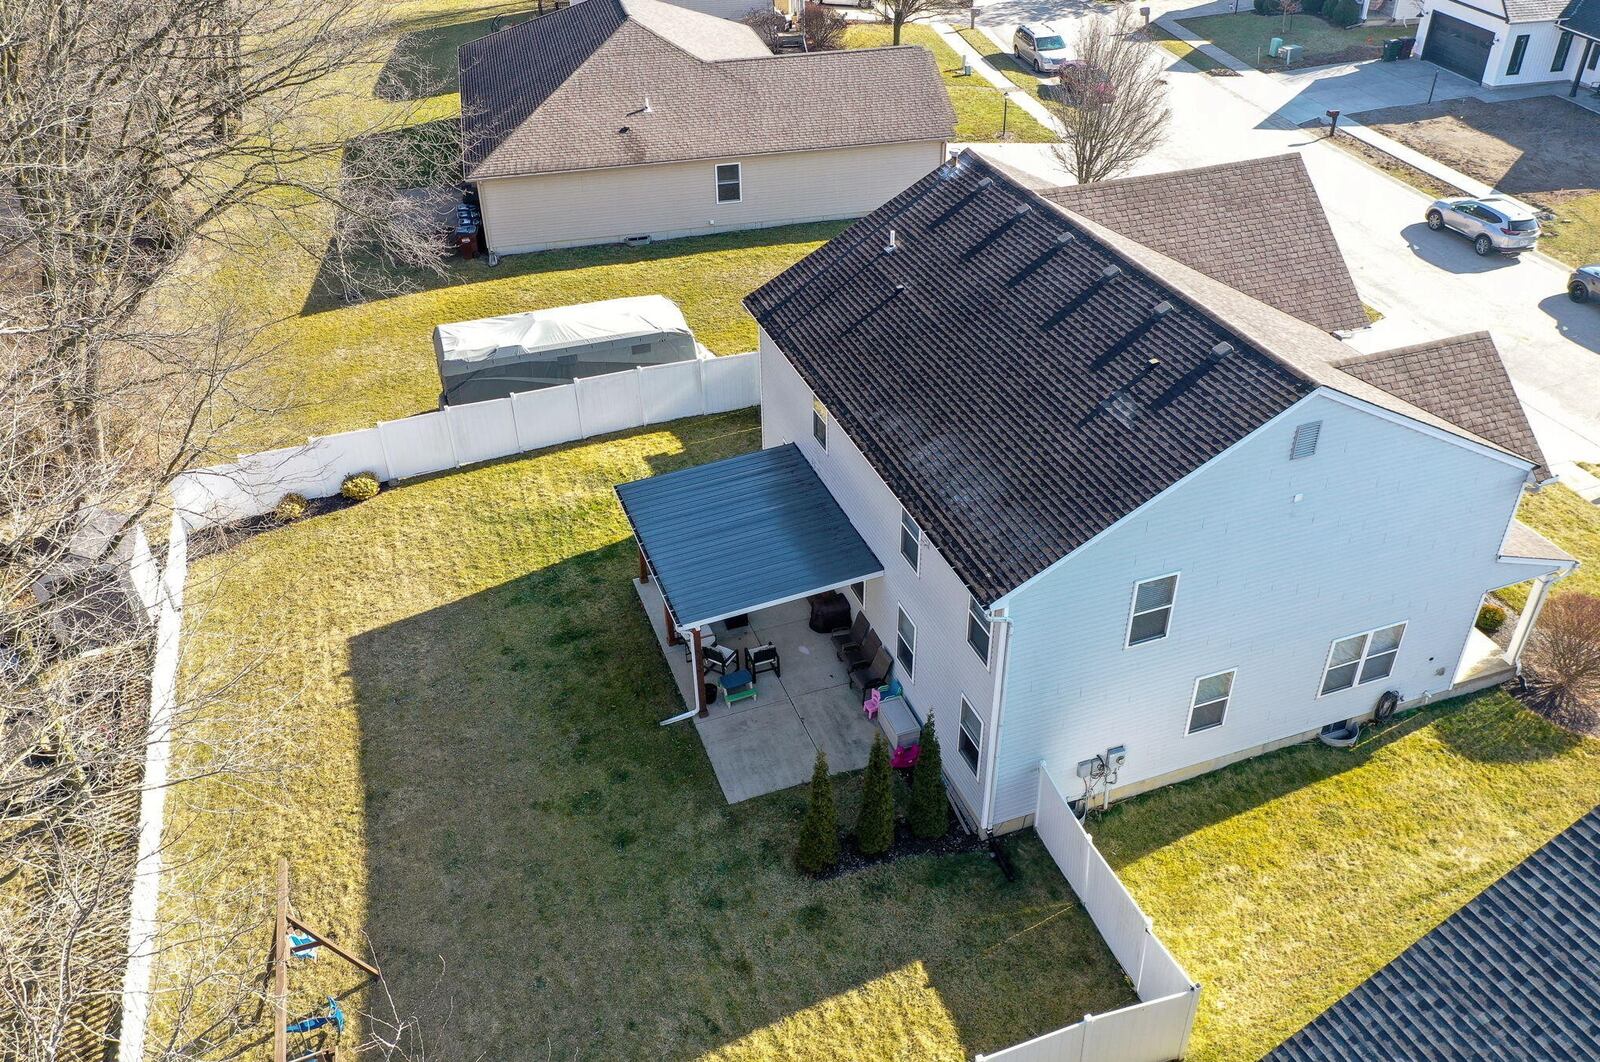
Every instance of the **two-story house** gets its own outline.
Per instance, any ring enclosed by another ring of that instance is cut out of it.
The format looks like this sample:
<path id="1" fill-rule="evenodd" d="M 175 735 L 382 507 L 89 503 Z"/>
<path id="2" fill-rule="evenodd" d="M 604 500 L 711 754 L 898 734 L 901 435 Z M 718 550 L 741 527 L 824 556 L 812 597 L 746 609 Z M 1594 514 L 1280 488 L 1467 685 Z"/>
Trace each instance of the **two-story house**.
<path id="1" fill-rule="evenodd" d="M 950 789 L 971 823 L 997 831 L 1024 825 L 1032 814 L 1040 761 L 1068 780 L 1080 766 L 1096 796 L 1121 797 L 1316 734 L 1324 725 L 1372 715 L 1386 693 L 1404 706 L 1508 675 L 1548 584 L 1575 562 L 1513 519 L 1521 494 L 1544 480 L 1543 459 L 1492 342 L 1483 334 L 1361 357 L 1324 329 L 1206 274 L 1204 245 L 1187 265 L 1115 231 L 1127 203 L 1170 194 L 1186 175 L 1135 179 L 1149 195 L 1059 196 L 1101 216 L 1074 212 L 970 152 L 952 160 L 746 299 L 761 329 L 762 441 L 766 452 L 797 452 L 824 489 L 755 537 L 778 546 L 739 550 L 709 530 L 721 590 L 761 576 L 752 604 L 844 585 L 893 653 L 906 700 L 939 731 Z M 1312 265 L 1286 263 L 1278 302 L 1325 321 L 1348 318 L 1349 276 L 1319 284 Z M 1473 631 L 1485 592 L 1537 579 L 1529 608 L 1505 655 Z M 1298 161 L 1264 160 L 1207 184 L 1215 194 L 1244 196 L 1306 180 Z M 1221 268 L 1241 284 L 1259 283 L 1259 263 L 1231 254 Z M 1261 217 L 1251 224 L 1327 229 L 1319 209 L 1308 219 Z M 645 555 L 654 532 L 629 509 Z M 1328 290 L 1332 309 L 1289 282 Z M 759 572 L 742 573 L 742 552 L 760 553 Z M 666 585 L 668 614 L 688 589 Z"/>

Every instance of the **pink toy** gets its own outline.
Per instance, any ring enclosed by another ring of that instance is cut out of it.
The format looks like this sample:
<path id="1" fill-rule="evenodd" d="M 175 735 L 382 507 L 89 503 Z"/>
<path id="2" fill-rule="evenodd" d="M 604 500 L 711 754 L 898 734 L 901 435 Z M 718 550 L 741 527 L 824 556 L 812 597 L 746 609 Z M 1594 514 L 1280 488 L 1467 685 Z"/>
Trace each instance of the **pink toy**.
<path id="1" fill-rule="evenodd" d="M 873 688 L 869 693 L 863 704 L 863 711 L 869 719 L 875 719 L 878 713 L 881 699 L 881 691 L 877 688 Z"/>
<path id="2" fill-rule="evenodd" d="M 920 757 L 920 744 L 912 744 L 897 747 L 891 754 L 891 768 L 896 769 L 903 769 L 913 767 Z"/>

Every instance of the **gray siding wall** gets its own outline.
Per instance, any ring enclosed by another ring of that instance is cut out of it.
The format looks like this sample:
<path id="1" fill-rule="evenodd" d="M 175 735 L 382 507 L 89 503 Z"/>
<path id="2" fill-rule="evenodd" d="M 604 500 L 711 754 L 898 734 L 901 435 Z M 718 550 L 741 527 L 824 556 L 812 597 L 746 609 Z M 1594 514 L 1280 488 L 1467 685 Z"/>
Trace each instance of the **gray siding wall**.
<path id="1" fill-rule="evenodd" d="M 1317 392 L 1008 597 L 1013 628 L 1005 682 L 993 822 L 1033 813 L 1036 767 L 1042 758 L 1068 781 L 1077 762 L 1123 744 L 1129 752 L 1118 786 L 1150 779 L 1368 712 L 1382 691 L 1395 688 L 1408 698 L 1448 689 L 1484 591 L 1515 581 L 1520 573 L 1495 559 L 1524 484 L 1526 468 L 1438 438 Z M 1409 624 L 1391 677 L 1318 698 L 1324 665 L 1333 640 L 1403 620 Z M 1171 572 L 1182 573 L 1167 638 L 1124 648 L 1134 583 Z M 1185 735 L 1195 679 L 1235 667 L 1238 673 L 1222 727 Z M 1318 419 L 1323 427 L 1315 456 L 1288 460 L 1295 426 Z"/>
<path id="2" fill-rule="evenodd" d="M 994 696 L 995 676 L 966 641 L 969 592 L 924 534 L 918 569 L 914 572 L 899 551 L 901 506 L 876 471 L 836 422 L 829 420 L 826 449 L 816 443 L 812 431 L 813 395 L 779 348 L 763 330 L 760 338 L 762 446 L 769 447 L 796 442 L 858 531 L 887 568 L 885 576 L 867 582 L 865 608 L 869 621 L 893 654 L 898 608 L 903 607 L 916 626 L 915 674 L 903 680 L 908 700 L 925 720 L 932 712 L 941 747 L 946 774 L 975 819 L 982 811 L 982 786 L 956 751 L 961 698 L 963 694 L 984 723 L 984 757 L 992 736 L 989 722 Z"/>
<path id="3" fill-rule="evenodd" d="M 946 146 L 938 140 L 819 151 L 810 151 L 484 180 L 477 183 L 490 251 L 503 254 L 617 241 L 637 234 L 663 239 L 811 221 L 860 217 L 874 210 L 943 162 Z M 716 166 L 729 162 L 741 164 L 741 202 L 719 203 L 716 199 Z"/>

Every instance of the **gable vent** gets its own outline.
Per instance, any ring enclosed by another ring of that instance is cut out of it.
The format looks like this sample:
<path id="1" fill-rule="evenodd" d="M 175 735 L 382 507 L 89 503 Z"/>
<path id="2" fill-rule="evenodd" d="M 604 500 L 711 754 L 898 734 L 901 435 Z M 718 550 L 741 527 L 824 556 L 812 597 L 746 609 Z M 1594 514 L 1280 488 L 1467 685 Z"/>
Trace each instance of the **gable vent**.
<path id="1" fill-rule="evenodd" d="M 1311 456 L 1316 452 L 1321 428 L 1321 421 L 1300 424 L 1295 430 L 1291 447 L 1290 459 L 1294 460 Z"/>

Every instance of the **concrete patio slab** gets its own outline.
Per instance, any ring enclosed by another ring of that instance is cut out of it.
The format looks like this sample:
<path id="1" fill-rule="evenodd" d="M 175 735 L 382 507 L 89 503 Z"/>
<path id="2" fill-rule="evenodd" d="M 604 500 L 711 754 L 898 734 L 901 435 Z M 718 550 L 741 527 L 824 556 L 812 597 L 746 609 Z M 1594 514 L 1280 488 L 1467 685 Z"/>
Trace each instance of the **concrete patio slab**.
<path id="1" fill-rule="evenodd" d="M 810 777 L 817 746 L 790 702 L 785 698 L 781 702 L 695 721 L 719 783 L 729 804 L 804 783 Z"/>
<path id="2" fill-rule="evenodd" d="M 879 732 L 877 725 L 866 718 L 862 710 L 860 696 L 848 687 L 836 687 L 804 694 L 795 699 L 794 706 L 808 733 L 819 748 L 827 755 L 830 768 L 837 772 L 859 770 L 866 766 L 874 736 Z"/>
<path id="3" fill-rule="evenodd" d="M 844 664 L 839 660 L 828 637 L 811 631 L 806 621 L 769 628 L 764 622 L 758 632 L 764 640 L 778 647 L 782 668 L 783 689 L 793 698 L 815 691 L 848 685 L 848 676 Z"/>

